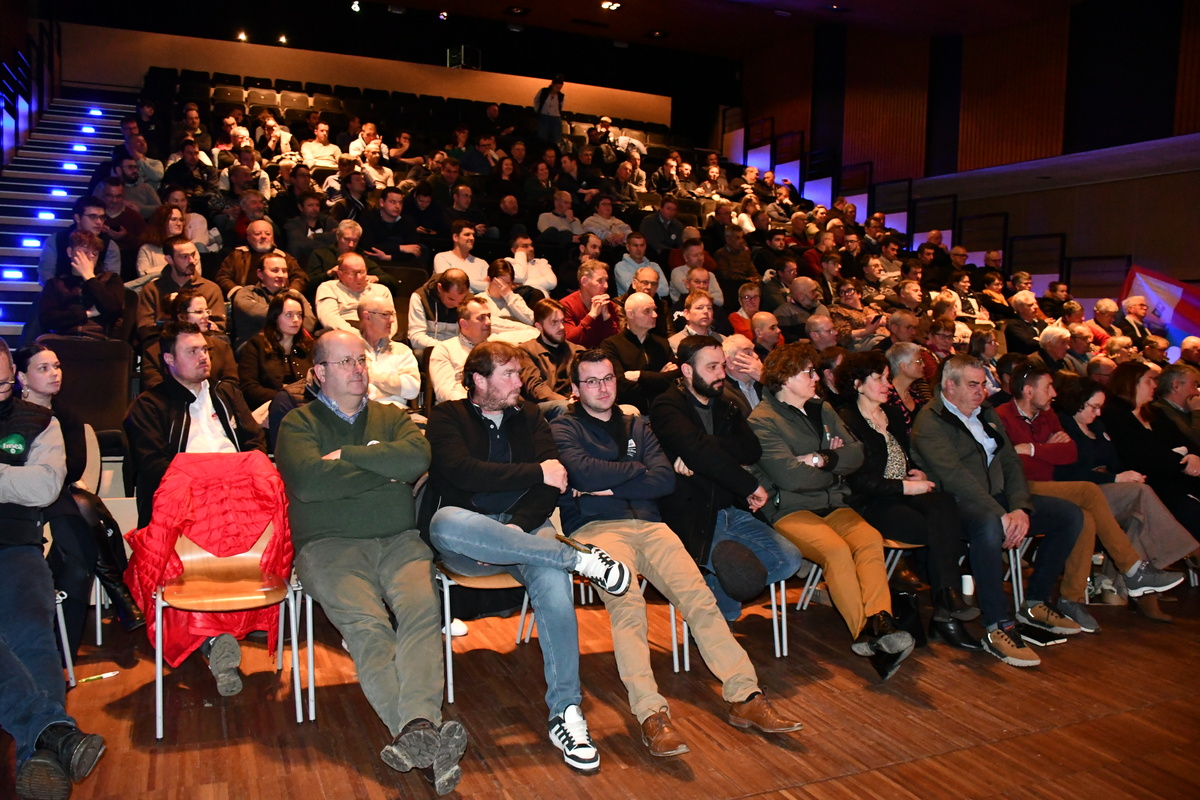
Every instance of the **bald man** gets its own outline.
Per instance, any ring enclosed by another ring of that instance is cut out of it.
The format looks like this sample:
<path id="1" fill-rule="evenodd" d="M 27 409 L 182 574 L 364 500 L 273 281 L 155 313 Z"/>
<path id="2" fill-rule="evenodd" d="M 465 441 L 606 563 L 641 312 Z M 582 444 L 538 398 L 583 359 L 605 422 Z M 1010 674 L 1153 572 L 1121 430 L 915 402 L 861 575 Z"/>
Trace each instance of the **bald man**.
<path id="1" fill-rule="evenodd" d="M 226 257 L 217 271 L 216 282 L 227 299 L 231 299 L 239 288 L 257 283 L 257 274 L 264 256 L 274 254 L 284 258 L 288 269 L 288 288 L 303 292 L 308 282 L 307 274 L 290 254 L 276 247 L 272 222 L 258 219 L 247 226 L 246 237 L 247 244 L 236 248 Z"/>
<path id="2" fill-rule="evenodd" d="M 648 413 L 652 400 L 667 388 L 678 374 L 670 346 L 666 338 L 653 333 L 657 320 L 656 304 L 650 296 L 636 291 L 627 298 L 624 309 L 627 322 L 625 330 L 604 340 L 601 346 L 612 362 L 617 380 L 617 403 L 635 405 L 643 414 Z"/>
<path id="3" fill-rule="evenodd" d="M 800 276 L 791 281 L 787 301 L 773 311 L 786 342 L 793 342 L 805 336 L 805 323 L 814 314 L 829 316 L 828 308 L 822 302 L 819 284 L 812 277 Z"/>
<path id="4" fill-rule="evenodd" d="M 782 340 L 779 323 L 775 315 L 769 312 L 760 311 L 754 314 L 751 319 L 751 329 L 754 336 L 755 351 L 759 356 L 763 360 Z"/>

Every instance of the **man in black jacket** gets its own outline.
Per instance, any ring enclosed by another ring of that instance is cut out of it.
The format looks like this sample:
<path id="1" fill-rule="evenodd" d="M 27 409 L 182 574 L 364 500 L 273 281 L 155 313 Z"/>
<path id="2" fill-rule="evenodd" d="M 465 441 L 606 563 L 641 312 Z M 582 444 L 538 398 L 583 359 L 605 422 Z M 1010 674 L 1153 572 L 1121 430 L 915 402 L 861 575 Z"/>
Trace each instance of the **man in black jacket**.
<path id="1" fill-rule="evenodd" d="M 745 466 L 758 462 L 763 450 L 740 409 L 725 396 L 725 356 L 720 342 L 709 336 L 688 336 L 680 344 L 677 351 L 680 380 L 657 397 L 651 408 L 650 422 L 677 474 L 674 491 L 658 501 L 665 522 L 683 541 L 689 553 L 704 570 L 705 578 L 725 619 L 731 622 L 740 618 L 742 599 L 731 597 L 724 589 L 738 579 L 729 573 L 737 568 L 722 543 L 736 543 L 749 549 L 765 567 L 767 584 L 787 579 L 797 572 L 802 562 L 800 550 L 752 515 L 768 500 L 767 492 Z"/>
<path id="2" fill-rule="evenodd" d="M 618 402 L 635 406 L 643 413 L 647 413 L 654 398 L 666 388 L 677 374 L 672 351 L 666 338 L 652 332 L 658 319 L 654 298 L 636 291 L 625 302 L 626 329 L 605 339 L 601 346 L 618 368 Z"/>
<path id="3" fill-rule="evenodd" d="M 585 575 L 606 591 L 623 595 L 633 578 L 628 568 L 597 548 L 555 540 L 555 530 L 549 518 L 560 495 L 567 488 L 567 473 L 560 460 L 548 425 L 535 404 L 521 404 L 520 355 L 515 347 L 499 341 L 477 345 L 468 357 L 462 373 L 469 399 L 441 402 L 430 414 L 427 433 L 433 455 L 428 509 L 437 508 L 427 523 L 431 541 L 449 570 L 474 577 L 508 572 L 526 587 L 538 621 L 540 645 L 543 653 L 552 743 L 562 751 L 566 764 L 586 772 L 599 768 L 599 759 L 580 708 L 582 698 L 578 672 L 579 646 L 570 572 Z"/>
<path id="4" fill-rule="evenodd" d="M 574 355 L 584 349 L 579 345 L 566 341 L 563 306 L 556 300 L 544 298 L 533 305 L 534 326 L 539 332 L 539 337 L 519 344 L 523 398 L 538 404 L 548 421 L 567 411 L 571 394 L 569 368 Z"/>
<path id="5" fill-rule="evenodd" d="M 1009 320 L 1005 327 L 1005 335 L 1007 352 L 1030 356 L 1039 349 L 1038 337 L 1047 326 L 1046 320 L 1040 320 L 1036 317 L 1038 309 L 1036 297 L 1031 291 L 1022 291 L 1015 294 L 1010 299 L 1010 304 L 1017 315 L 1017 319 Z"/>
<path id="6" fill-rule="evenodd" d="M 266 453 L 266 439 L 260 426 L 255 422 L 237 385 L 230 380 L 210 385 L 211 363 L 207 341 L 199 328 L 191 323 L 173 323 L 166 327 L 159 339 L 163 361 L 168 369 L 162 383 L 141 393 L 134 401 L 125 420 L 137 485 L 136 493 L 140 528 L 149 523 L 154 495 L 175 454 L 183 452 L 243 452 L 254 448 Z"/>

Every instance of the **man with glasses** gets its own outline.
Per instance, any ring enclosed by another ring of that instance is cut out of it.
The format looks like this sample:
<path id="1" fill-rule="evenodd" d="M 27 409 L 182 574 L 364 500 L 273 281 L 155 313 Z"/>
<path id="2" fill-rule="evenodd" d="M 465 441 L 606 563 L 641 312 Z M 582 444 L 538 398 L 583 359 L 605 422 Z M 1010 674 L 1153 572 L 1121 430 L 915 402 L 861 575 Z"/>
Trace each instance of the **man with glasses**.
<path id="1" fill-rule="evenodd" d="M 467 389 L 463 382 L 463 369 L 469 354 L 476 345 L 488 340 L 492 332 L 491 312 L 486 302 L 478 297 L 470 296 L 458 305 L 459 327 L 458 336 L 438 342 L 433 348 L 429 360 L 429 373 L 435 394 L 435 403 L 466 398 Z"/>
<path id="2" fill-rule="evenodd" d="M 321 606 L 347 644 L 363 692 L 392 738 L 379 755 L 388 766 L 402 772 L 420 768 L 439 794 L 451 792 L 463 775 L 458 765 L 468 743 L 464 727 L 456 721 L 442 722 L 441 706 L 445 682 L 439 607 L 433 584 L 433 553 L 417 531 L 413 485 L 430 465 L 430 445 L 402 407 L 368 401 L 367 348 L 358 333 L 333 330 L 316 340 L 313 373 L 319 389 L 316 400 L 287 414 L 281 425 L 276 450 L 277 464 L 286 486 L 296 569 L 305 589 Z"/>
<path id="3" fill-rule="evenodd" d="M 38 264 L 38 280 L 43 285 L 61 273 L 65 275 L 71 273 L 71 260 L 66 253 L 70 235 L 77 230 L 90 233 L 100 238 L 105 248 L 103 256 L 104 270 L 118 274 L 121 272 L 121 255 L 118 247 L 105 231 L 106 214 L 104 201 L 90 195 L 77 199 L 72 208 L 73 224 L 46 239 Z"/>
<path id="4" fill-rule="evenodd" d="M 588 350 L 577 357 L 571 367 L 571 382 L 579 402 L 550 425 L 570 482 L 559 503 L 564 533 L 581 542 L 600 548 L 662 590 L 682 613 L 709 668 L 721 682 L 730 724 L 743 729 L 754 728 L 766 733 L 798 731 L 802 725 L 778 712 L 764 696 L 747 654 L 735 640 L 697 566 L 680 539 L 662 520 L 656 500 L 673 492 L 676 473 L 647 424 L 638 416 L 627 416 L 615 408 L 618 368 L 603 350 Z M 614 594 L 601 588 L 599 593 L 610 615 L 614 651 L 620 676 L 628 692 L 630 706 L 641 727 L 642 740 L 653 756 L 668 757 L 689 752 L 689 747 L 672 724 L 666 699 L 660 694 L 651 669 L 644 596 L 639 591 Z"/>
<path id="5" fill-rule="evenodd" d="M 226 327 L 224 295 L 218 286 L 200 275 L 200 257 L 195 245 L 185 234 L 167 239 L 163 244 L 163 252 L 167 259 L 167 265 L 156 279 L 145 285 L 139 295 L 137 317 L 137 329 L 144 344 L 157 336 L 159 327 L 172 319 L 169 308 L 170 298 L 176 293 L 184 289 L 193 289 L 204 297 L 208 304 L 211 320 L 216 332 L 224 332 Z"/>
<path id="6" fill-rule="evenodd" d="M 418 363 L 411 349 L 405 343 L 391 339 L 396 324 L 396 312 L 390 299 L 372 295 L 359 302 L 360 333 L 366 345 L 367 366 L 369 378 L 368 399 L 405 407 L 410 399 L 417 397 L 420 391 L 421 379 Z"/>

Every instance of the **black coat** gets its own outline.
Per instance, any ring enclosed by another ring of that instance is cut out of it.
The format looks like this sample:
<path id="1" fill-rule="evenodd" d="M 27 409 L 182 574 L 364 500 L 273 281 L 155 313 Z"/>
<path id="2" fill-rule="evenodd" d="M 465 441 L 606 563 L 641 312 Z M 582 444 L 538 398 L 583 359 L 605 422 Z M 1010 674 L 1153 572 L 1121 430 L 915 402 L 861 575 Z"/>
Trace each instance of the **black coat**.
<path id="1" fill-rule="evenodd" d="M 676 384 L 663 391 L 653 403 L 650 414 L 651 425 L 669 461 L 681 458 L 694 475 L 677 475 L 674 491 L 658 500 L 664 521 L 680 538 L 691 555 L 701 564 L 708 561 L 718 511 L 731 506 L 747 509 L 747 499 L 759 486 L 758 480 L 746 467 L 758 461 L 762 453 L 760 444 L 741 410 L 723 395 L 710 401 L 713 412 L 713 434 L 707 434 L 692 397 Z"/>
<path id="2" fill-rule="evenodd" d="M 647 413 L 654 398 L 663 392 L 679 374 L 675 372 L 662 373 L 662 368 L 673 360 L 674 356 L 667 339 L 651 332 L 640 342 L 630 330 L 626 329 L 604 340 L 600 346 L 611 359 L 617 376 L 618 402 L 632 404 L 643 413 Z M 641 371 L 637 381 L 626 380 L 624 371 Z"/>
<path id="3" fill-rule="evenodd" d="M 855 401 L 842 407 L 838 412 L 848 431 L 864 446 L 864 460 L 862 466 L 845 478 L 852 491 L 847 503 L 853 508 L 861 508 L 877 496 L 884 495 L 899 496 L 903 494 L 903 480 L 884 478 L 887 461 L 886 438 L 871 427 L 861 413 Z M 907 427 L 903 414 L 895 405 L 883 405 L 883 410 L 888 421 L 888 430 L 897 440 L 906 455 L 906 472 L 913 467 L 908 457 L 909 447 Z"/>

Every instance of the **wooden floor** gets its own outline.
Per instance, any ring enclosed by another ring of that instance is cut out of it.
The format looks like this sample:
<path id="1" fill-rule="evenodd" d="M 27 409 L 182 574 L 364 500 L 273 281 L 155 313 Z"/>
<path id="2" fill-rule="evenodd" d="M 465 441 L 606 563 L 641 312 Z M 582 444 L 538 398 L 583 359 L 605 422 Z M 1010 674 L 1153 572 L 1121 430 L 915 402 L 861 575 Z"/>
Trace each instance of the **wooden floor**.
<path id="1" fill-rule="evenodd" d="M 1118 606 L 1097 609 L 1104 633 L 1076 636 L 1066 645 L 1041 650 L 1043 666 L 1030 670 L 1013 669 L 986 655 L 964 654 L 936 644 L 917 652 L 891 681 L 880 686 L 866 661 L 850 654 L 848 636 L 832 608 L 814 605 L 806 613 L 789 613 L 791 657 L 774 659 L 768 606 L 752 606 L 734 628 L 758 669 L 761 684 L 779 708 L 804 720 L 803 732 L 774 738 L 743 732 L 725 724 L 719 686 L 693 649 L 692 673 L 672 673 L 666 604 L 651 603 L 650 631 L 656 675 L 692 753 L 675 759 L 654 759 L 645 752 L 616 672 L 606 614 L 598 604 L 579 608 L 585 712 L 603 760 L 598 774 L 581 775 L 568 768 L 547 740 L 541 658 L 536 642 L 514 648 L 515 618 L 472 621 L 469 636 L 456 642 L 457 702 L 445 712 L 465 724 L 470 736 L 459 793 L 462 797 L 561 800 L 572 798 L 941 798 L 1200 798 L 1200 590 L 1182 588 L 1164 608 L 1177 616 L 1175 625 L 1155 624 Z M 316 656 L 318 720 L 296 725 L 288 669 L 278 675 L 261 641 L 244 647 L 245 690 L 235 698 L 220 698 L 203 663 L 194 657 L 167 677 L 168 721 L 164 743 L 154 741 L 153 662 L 145 635 L 128 635 L 106 623 L 104 647 L 85 646 L 77 669 L 80 678 L 118 668 L 117 678 L 83 684 L 69 694 L 68 707 L 85 729 L 105 735 L 109 749 L 93 777 L 75 789 L 74 799 L 237 800 L 244 798 L 433 798 L 432 790 L 418 774 L 393 773 L 377 756 L 388 737 L 355 683 L 353 667 L 334 630 L 318 611 Z M 1 786 L 12 787 L 10 759 Z"/>

